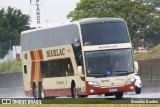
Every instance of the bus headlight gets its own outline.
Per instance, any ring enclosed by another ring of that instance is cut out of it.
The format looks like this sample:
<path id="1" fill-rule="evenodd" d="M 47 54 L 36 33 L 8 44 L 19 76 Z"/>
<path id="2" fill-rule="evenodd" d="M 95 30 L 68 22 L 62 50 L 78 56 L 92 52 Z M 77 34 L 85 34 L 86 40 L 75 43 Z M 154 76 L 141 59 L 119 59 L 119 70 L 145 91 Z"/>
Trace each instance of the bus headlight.
<path id="1" fill-rule="evenodd" d="M 88 84 L 92 86 L 99 86 L 99 84 L 97 82 L 93 81 L 88 81 Z"/>
<path id="2" fill-rule="evenodd" d="M 132 78 L 128 79 L 125 83 L 125 84 L 129 84 L 133 82 L 134 80 L 135 82 L 135 78 Z"/>

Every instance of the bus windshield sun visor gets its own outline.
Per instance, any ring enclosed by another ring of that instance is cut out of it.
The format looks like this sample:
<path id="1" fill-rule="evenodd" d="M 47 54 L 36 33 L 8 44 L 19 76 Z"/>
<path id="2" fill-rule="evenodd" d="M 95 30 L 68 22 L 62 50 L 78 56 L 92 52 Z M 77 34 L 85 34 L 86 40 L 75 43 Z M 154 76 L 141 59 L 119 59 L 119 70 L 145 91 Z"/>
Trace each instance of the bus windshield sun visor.
<path id="1" fill-rule="evenodd" d="M 98 23 L 86 24 L 82 24 L 81 27 L 83 41 L 83 45 L 85 46 L 94 45 L 109 44 L 124 43 L 129 43 L 130 41 L 127 27 L 125 23 L 126 22 L 107 22 L 109 23 L 105 22 L 107 23 Z"/>

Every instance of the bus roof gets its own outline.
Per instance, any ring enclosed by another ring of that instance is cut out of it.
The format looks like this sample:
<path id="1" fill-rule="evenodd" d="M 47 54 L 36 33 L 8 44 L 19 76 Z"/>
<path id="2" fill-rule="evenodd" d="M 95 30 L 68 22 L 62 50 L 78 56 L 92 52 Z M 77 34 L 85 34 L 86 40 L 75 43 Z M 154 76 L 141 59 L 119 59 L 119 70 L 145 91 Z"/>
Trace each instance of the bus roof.
<path id="1" fill-rule="evenodd" d="M 124 19 L 118 18 L 84 18 L 86 19 L 82 19 L 78 21 L 80 24 L 87 24 L 96 23 L 103 22 L 101 23 L 106 22 L 124 22 Z"/>
<path id="2" fill-rule="evenodd" d="M 42 30 L 47 29 L 49 29 L 59 27 L 65 26 L 71 24 L 76 24 L 77 22 L 81 24 L 89 24 L 93 23 L 106 22 L 123 22 L 124 20 L 125 19 L 117 18 L 105 17 L 107 18 L 86 18 L 76 21 L 67 23 L 61 24 L 55 26 L 43 28 L 40 28 L 28 30 L 22 32 L 21 34 L 33 32 Z"/>
<path id="3" fill-rule="evenodd" d="M 65 24 L 62 23 L 58 25 L 48 27 L 38 28 L 24 31 L 21 32 L 21 35 L 24 34 L 33 32 L 40 31 L 42 30 L 55 28 L 64 26 L 72 24 L 76 24 L 76 22 L 70 22 L 68 23 L 63 23 Z"/>
<path id="4" fill-rule="evenodd" d="M 97 23 L 112 22 L 122 22 L 125 20 L 118 18 L 86 18 L 88 19 L 83 19 L 78 21 L 67 23 L 64 24 L 51 27 L 43 28 L 34 29 L 26 31 L 23 31 L 21 34 L 21 41 L 22 51 L 29 50 L 44 48 L 54 46 L 56 46 L 68 44 L 74 44 L 76 40 L 78 40 L 80 39 L 80 35 L 78 25 L 81 24 Z"/>
<path id="5" fill-rule="evenodd" d="M 31 50 L 45 48 L 53 46 L 56 46 L 70 44 L 74 44 L 75 41 L 80 39 L 79 30 L 77 25 L 75 22 L 71 24 L 65 24 L 61 26 L 46 28 L 42 28 L 31 30 L 25 31 L 21 33 L 21 43 L 22 51 L 29 50 Z"/>

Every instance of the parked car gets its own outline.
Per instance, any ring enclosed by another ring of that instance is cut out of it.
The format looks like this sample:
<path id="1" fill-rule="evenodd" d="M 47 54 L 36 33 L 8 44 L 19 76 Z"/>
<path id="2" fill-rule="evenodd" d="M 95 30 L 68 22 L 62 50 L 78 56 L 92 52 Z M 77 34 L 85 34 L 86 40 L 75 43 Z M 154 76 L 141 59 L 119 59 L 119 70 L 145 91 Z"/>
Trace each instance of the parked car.
<path id="1" fill-rule="evenodd" d="M 139 74 L 135 73 L 135 92 L 136 94 L 140 94 L 141 92 L 142 83 L 140 78 L 141 77 L 137 75 Z"/>

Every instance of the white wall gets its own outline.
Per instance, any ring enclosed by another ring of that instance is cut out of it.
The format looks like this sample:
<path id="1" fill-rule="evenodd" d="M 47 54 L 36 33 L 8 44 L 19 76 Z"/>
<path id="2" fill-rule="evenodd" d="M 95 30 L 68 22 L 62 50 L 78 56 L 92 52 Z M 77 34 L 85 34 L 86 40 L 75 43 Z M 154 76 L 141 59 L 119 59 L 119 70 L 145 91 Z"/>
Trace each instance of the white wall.
<path id="1" fill-rule="evenodd" d="M 0 59 L 0 62 L 6 62 L 10 60 L 16 59 L 16 54 L 20 54 L 20 59 L 21 57 L 21 46 L 14 46 L 13 45 L 12 50 L 9 50 L 7 55 L 4 55 L 6 56 L 2 59 Z"/>

